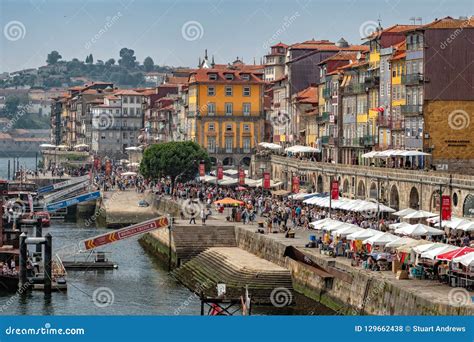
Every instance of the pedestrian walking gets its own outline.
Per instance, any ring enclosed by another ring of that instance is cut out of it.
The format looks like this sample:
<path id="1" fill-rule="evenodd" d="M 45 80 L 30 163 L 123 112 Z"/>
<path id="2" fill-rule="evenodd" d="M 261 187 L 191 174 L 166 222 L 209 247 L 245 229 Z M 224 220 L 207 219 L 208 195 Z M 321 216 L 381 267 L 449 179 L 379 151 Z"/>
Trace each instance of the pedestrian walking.
<path id="1" fill-rule="evenodd" d="M 189 224 L 194 223 L 192 224 L 196 224 L 195 218 L 196 214 L 194 210 L 192 210 L 190 214 L 191 218 L 190 219 Z"/>

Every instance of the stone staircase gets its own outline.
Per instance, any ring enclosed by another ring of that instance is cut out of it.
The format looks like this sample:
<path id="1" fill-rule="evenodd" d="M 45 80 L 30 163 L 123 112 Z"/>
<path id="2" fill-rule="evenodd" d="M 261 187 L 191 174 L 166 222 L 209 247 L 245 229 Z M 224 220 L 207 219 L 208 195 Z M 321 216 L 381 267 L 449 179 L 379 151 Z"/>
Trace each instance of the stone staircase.
<path id="1" fill-rule="evenodd" d="M 187 287 L 196 293 L 213 298 L 217 297 L 217 283 L 226 284 L 226 298 L 239 298 L 244 292 L 247 284 L 253 304 L 280 304 L 284 302 L 287 306 L 293 302 L 293 291 L 292 280 L 290 271 L 236 247 L 220 247 L 216 248 L 208 248 L 174 271 L 176 278 Z"/>
<path id="2" fill-rule="evenodd" d="M 181 265 L 199 254 L 208 248 L 215 247 L 235 247 L 236 243 L 235 230 L 233 226 L 218 226 L 182 225 L 177 225 L 173 227 L 173 242 L 178 261 L 178 265 Z"/>

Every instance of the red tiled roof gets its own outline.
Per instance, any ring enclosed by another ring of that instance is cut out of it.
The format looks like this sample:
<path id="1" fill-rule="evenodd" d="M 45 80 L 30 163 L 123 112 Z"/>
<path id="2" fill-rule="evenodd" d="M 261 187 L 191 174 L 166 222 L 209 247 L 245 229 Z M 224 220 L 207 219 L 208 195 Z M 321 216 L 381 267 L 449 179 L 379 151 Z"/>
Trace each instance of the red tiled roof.
<path id="1" fill-rule="evenodd" d="M 227 83 L 266 83 L 256 75 L 263 74 L 260 72 L 256 72 L 251 68 L 247 66 L 243 66 L 233 69 L 228 67 L 224 68 L 200 69 L 195 70 L 190 76 L 190 83 L 200 82 L 213 83 L 218 83 L 222 82 Z M 234 74 L 234 80 L 228 80 L 225 78 L 225 74 Z M 217 80 L 209 80 L 209 74 L 217 74 Z M 246 80 L 242 79 L 242 74 L 250 74 L 250 79 Z M 194 77 L 194 80 L 191 79 Z"/>
<path id="2" fill-rule="evenodd" d="M 378 38 L 382 35 L 386 33 L 402 33 L 415 29 L 421 25 L 404 25 L 396 24 L 386 29 L 382 29 L 382 31 L 376 31 L 371 34 L 363 39 L 372 40 Z"/>
<path id="3" fill-rule="evenodd" d="M 188 83 L 188 77 L 181 77 L 171 76 L 166 79 L 166 83 L 170 84 L 174 84 L 178 85 L 180 84 L 184 84 Z"/>
<path id="4" fill-rule="evenodd" d="M 281 42 L 279 42 L 279 43 L 272 46 L 271 47 L 271 48 L 276 47 L 281 47 L 286 48 L 289 46 Z"/>
<path id="5" fill-rule="evenodd" d="M 120 89 L 122 90 L 117 90 L 112 93 L 115 95 L 133 95 L 137 96 L 142 95 L 142 94 L 134 90 L 130 89 Z"/>
<path id="6" fill-rule="evenodd" d="M 474 15 L 467 19 L 455 19 L 448 16 L 444 18 L 437 19 L 430 23 L 421 26 L 418 28 L 422 30 L 429 29 L 447 29 L 470 28 L 474 28 Z"/>
<path id="7" fill-rule="evenodd" d="M 317 104 L 318 102 L 318 87 L 316 86 L 309 86 L 296 94 L 296 101 L 302 103 L 306 103 Z"/>

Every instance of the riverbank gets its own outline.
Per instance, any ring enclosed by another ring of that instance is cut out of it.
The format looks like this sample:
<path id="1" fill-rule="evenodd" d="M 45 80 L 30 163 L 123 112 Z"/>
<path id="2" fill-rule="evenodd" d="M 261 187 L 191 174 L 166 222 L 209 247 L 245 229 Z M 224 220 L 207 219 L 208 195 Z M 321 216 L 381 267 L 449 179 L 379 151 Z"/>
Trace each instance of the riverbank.
<path id="1" fill-rule="evenodd" d="M 226 222 L 224 216 L 216 215 L 209 221 L 206 229 L 221 229 L 225 227 L 234 229 L 236 246 L 242 250 L 242 254 L 247 252 L 291 271 L 294 290 L 327 306 L 343 314 L 398 315 L 474 315 L 474 304 L 456 306 L 452 299 L 454 289 L 434 281 L 409 279 L 405 280 L 397 279 L 392 271 L 373 272 L 352 266 L 350 259 L 340 257 L 336 258 L 320 254 L 318 249 L 305 248 L 305 244 L 309 241 L 309 236 L 315 231 L 297 231 L 294 239 L 285 238 L 283 234 L 258 234 L 255 225 L 245 225 Z M 168 229 L 145 235 L 141 241 L 149 246 L 154 245 L 154 249 L 159 250 L 162 258 L 168 259 L 171 252 L 174 267 L 179 266 L 180 252 L 175 245 L 174 230 L 170 239 Z M 202 238 L 194 233 L 203 227 L 196 225 L 188 233 L 189 239 L 193 239 L 196 246 L 202 246 Z M 158 211 L 177 204 L 170 200 L 161 199 L 157 207 Z M 176 225 L 187 225 L 178 219 Z M 209 245 L 209 236 L 204 239 Z"/>

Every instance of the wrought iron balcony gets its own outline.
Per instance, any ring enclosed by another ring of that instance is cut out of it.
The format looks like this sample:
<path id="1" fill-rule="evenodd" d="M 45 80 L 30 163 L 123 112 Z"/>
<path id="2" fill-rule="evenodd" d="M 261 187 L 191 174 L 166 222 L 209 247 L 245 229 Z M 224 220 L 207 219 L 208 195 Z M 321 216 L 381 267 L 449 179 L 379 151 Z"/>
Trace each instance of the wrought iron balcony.
<path id="1" fill-rule="evenodd" d="M 325 99 L 327 99 L 331 98 L 331 93 L 330 88 L 325 88 L 324 90 L 323 88 L 322 94 Z"/>
<path id="2" fill-rule="evenodd" d="M 321 136 L 321 143 L 324 144 L 329 144 L 330 136 Z"/>
<path id="3" fill-rule="evenodd" d="M 350 84 L 345 87 L 344 86 L 343 93 L 345 95 L 352 95 L 365 93 L 366 89 L 366 85 L 363 83 L 352 83 L 354 84 Z"/>
<path id="4" fill-rule="evenodd" d="M 421 105 L 402 105 L 401 108 L 401 114 L 409 116 L 421 115 L 423 111 L 423 106 Z"/>
<path id="5" fill-rule="evenodd" d="M 318 123 L 322 123 L 329 122 L 330 118 L 330 113 L 328 112 L 322 112 L 322 114 L 316 117 L 316 122 Z"/>
<path id="6" fill-rule="evenodd" d="M 364 136 L 360 138 L 359 143 L 362 146 L 373 146 L 375 143 L 375 137 L 373 136 Z"/>
<path id="7" fill-rule="evenodd" d="M 419 73 L 413 73 L 415 74 L 410 74 L 402 75 L 401 78 L 401 83 L 405 85 L 416 85 L 422 83 L 424 78 L 423 79 L 423 75 Z"/>

